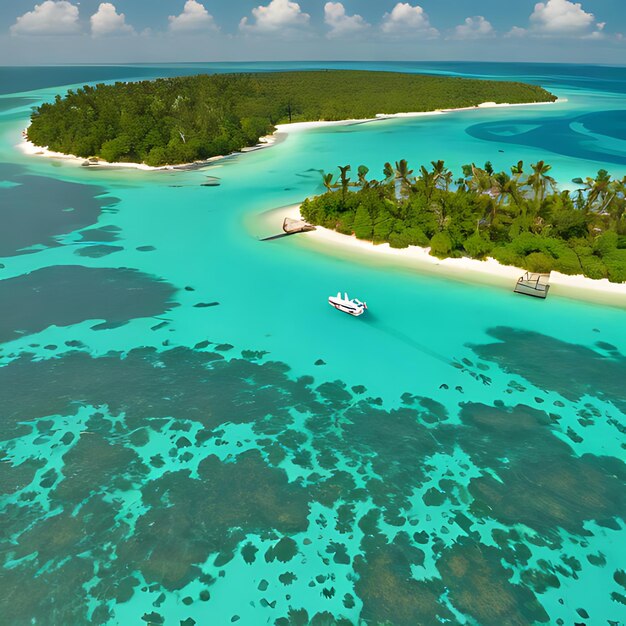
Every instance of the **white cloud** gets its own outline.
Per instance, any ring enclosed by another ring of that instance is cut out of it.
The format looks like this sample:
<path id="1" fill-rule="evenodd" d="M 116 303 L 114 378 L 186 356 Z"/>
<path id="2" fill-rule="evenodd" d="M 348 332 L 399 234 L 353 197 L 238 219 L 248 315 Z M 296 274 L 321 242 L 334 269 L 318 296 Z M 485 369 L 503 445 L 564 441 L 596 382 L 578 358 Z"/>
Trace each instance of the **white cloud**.
<path id="1" fill-rule="evenodd" d="M 99 36 L 129 34 L 134 33 L 134 29 L 130 25 L 126 24 L 125 18 L 125 14 L 121 13 L 118 14 L 115 6 L 112 3 L 104 2 L 99 5 L 97 12 L 90 17 L 91 31 L 93 36 Z"/>
<path id="2" fill-rule="evenodd" d="M 528 32 L 526 29 L 520 27 L 514 26 L 506 35 L 506 37 L 517 38 L 526 36 Z"/>
<path id="3" fill-rule="evenodd" d="M 597 23 L 596 26 L 596 30 L 590 33 L 588 33 L 582 36 L 582 39 L 604 39 L 607 35 L 603 31 L 606 24 L 604 23 Z"/>
<path id="4" fill-rule="evenodd" d="M 437 30 L 430 25 L 428 16 L 420 5 L 413 6 L 408 3 L 398 2 L 390 13 L 385 13 L 383 17 L 383 22 L 381 28 L 384 33 L 392 35 L 418 36 L 430 38 L 437 37 L 439 34 Z"/>
<path id="5" fill-rule="evenodd" d="M 170 30 L 178 32 L 190 32 L 210 30 L 218 30 L 213 17 L 201 3 L 194 0 L 186 0 L 182 13 L 176 16 L 168 16 Z"/>
<path id="6" fill-rule="evenodd" d="M 596 22 L 594 14 L 584 10 L 581 3 L 570 0 L 548 0 L 544 2 L 537 2 L 529 19 L 531 25 L 527 29 L 515 27 L 506 35 L 510 37 L 532 36 L 537 37 L 570 37 L 586 39 L 601 39 L 605 37 L 603 30 L 606 24 L 602 22 Z"/>
<path id="7" fill-rule="evenodd" d="M 39 5 L 35 5 L 34 9 L 17 18 L 16 22 L 10 29 L 12 34 L 23 35 L 70 35 L 80 32 L 79 15 L 78 7 L 65 0 L 46 0 Z"/>
<path id="8" fill-rule="evenodd" d="M 580 3 L 575 3 L 568 0 L 547 0 L 547 2 L 540 2 L 535 5 L 534 11 L 530 17 L 531 27 L 536 31 L 552 35 L 572 35 L 583 34 L 593 26 L 595 18 L 593 14 L 585 12 Z"/>
<path id="9" fill-rule="evenodd" d="M 346 35 L 350 35 L 367 29 L 370 25 L 360 15 L 356 14 L 350 16 L 346 14 L 344 5 L 340 2 L 327 2 L 324 7 L 325 23 L 331 28 L 327 37 L 340 37 Z"/>
<path id="10" fill-rule="evenodd" d="M 454 31 L 454 38 L 461 39 L 474 39 L 487 38 L 495 36 L 495 31 L 491 23 L 482 16 L 467 17 L 463 24 L 457 26 Z"/>
<path id="11" fill-rule="evenodd" d="M 293 2 L 289 0 L 271 0 L 267 6 L 261 5 L 251 10 L 255 21 L 256 22 L 250 24 L 247 17 L 242 18 L 239 26 L 241 30 L 249 32 L 260 33 L 277 33 L 305 27 L 309 24 L 310 15 L 302 11 L 300 6 L 297 2 Z"/>

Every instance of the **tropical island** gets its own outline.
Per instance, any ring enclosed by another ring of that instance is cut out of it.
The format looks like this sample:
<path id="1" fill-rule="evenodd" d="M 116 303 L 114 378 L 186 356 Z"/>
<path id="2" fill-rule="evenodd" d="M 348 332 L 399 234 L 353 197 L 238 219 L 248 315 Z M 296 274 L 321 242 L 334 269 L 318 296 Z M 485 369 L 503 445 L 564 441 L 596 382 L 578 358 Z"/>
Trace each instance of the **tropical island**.
<path id="1" fill-rule="evenodd" d="M 550 176 L 551 166 L 542 161 L 532 164 L 528 172 L 521 161 L 511 167 L 510 172 L 496 172 L 488 161 L 482 168 L 472 164 L 463 166 L 463 175 L 456 178 L 443 161 L 432 162 L 429 168 L 421 166 L 416 174 L 404 159 L 393 164 L 385 163 L 380 180 L 370 179 L 368 167 L 361 165 L 356 172 L 356 179 L 352 181 L 350 165 L 339 167 L 339 174 L 322 174 L 326 193 L 304 201 L 300 208 L 300 215 L 310 223 L 375 243 L 387 243 L 394 248 L 413 246 L 428 247 L 431 255 L 441 258 L 470 257 L 474 259 L 495 258 L 500 264 L 521 267 L 533 272 L 557 271 L 564 274 L 585 276 L 594 279 L 606 278 L 615 283 L 626 283 L 626 177 L 614 180 L 606 170 L 600 170 L 594 178 L 574 179 L 575 190 L 559 190 L 555 179 Z"/>
<path id="2" fill-rule="evenodd" d="M 330 121 L 373 118 L 377 115 L 474 107 L 486 102 L 501 104 L 551 103 L 557 98 L 541 87 L 523 83 L 387 72 L 328 70 L 239 74 L 201 75 L 106 85 L 87 86 L 56 96 L 54 103 L 45 103 L 33 111 L 26 138 L 34 144 L 59 153 L 85 158 L 95 157 L 108 162 L 142 163 L 151 166 L 183 164 L 229 154 L 257 144 L 261 138 L 273 133 L 277 124 L 307 121 Z"/>

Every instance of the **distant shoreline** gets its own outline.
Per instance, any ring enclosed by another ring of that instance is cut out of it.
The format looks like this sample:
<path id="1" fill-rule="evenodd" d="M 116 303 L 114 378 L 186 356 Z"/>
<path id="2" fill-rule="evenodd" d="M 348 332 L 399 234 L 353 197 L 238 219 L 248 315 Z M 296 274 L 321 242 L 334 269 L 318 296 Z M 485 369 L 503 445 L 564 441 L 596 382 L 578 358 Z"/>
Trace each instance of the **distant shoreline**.
<path id="1" fill-rule="evenodd" d="M 550 105 L 564 103 L 567 99 L 557 99 L 556 101 L 523 103 L 510 104 L 506 103 L 485 102 L 475 106 L 419 112 L 410 112 L 391 114 L 377 114 L 374 118 L 352 119 L 333 121 L 317 121 L 288 123 L 276 125 L 274 133 L 265 137 L 261 137 L 258 144 L 227 155 L 218 155 L 205 160 L 173 165 L 157 166 L 149 166 L 143 163 L 109 162 L 99 158 L 93 159 L 52 151 L 45 147 L 38 146 L 27 139 L 27 129 L 22 130 L 22 140 L 15 146 L 26 155 L 63 160 L 74 166 L 81 167 L 87 162 L 91 168 L 108 167 L 134 169 L 145 171 L 166 171 L 187 170 L 207 166 L 236 154 L 242 154 L 270 147 L 278 143 L 281 135 L 286 136 L 292 132 L 299 132 L 315 128 L 361 124 L 392 119 L 401 119 L 440 115 L 458 112 L 482 109 Z"/>
<path id="2" fill-rule="evenodd" d="M 429 254 L 429 248 L 414 246 L 400 249 L 392 248 L 387 243 L 374 245 L 371 241 L 359 240 L 354 236 L 346 235 L 316 225 L 316 230 L 296 235 L 306 245 L 327 254 L 343 256 L 360 256 L 362 260 L 370 260 L 382 261 L 393 266 L 416 270 L 420 272 L 464 282 L 480 283 L 507 289 L 512 292 L 517 281 L 527 270 L 514 266 L 504 265 L 492 258 L 483 261 L 467 257 L 440 259 Z M 621 308 L 626 308 L 626 283 L 612 283 L 605 279 L 593 279 L 580 275 L 567 275 L 552 271 L 550 281 L 552 295 Z M 283 217 L 300 219 L 300 204 L 273 210 L 264 214 L 264 220 L 274 228 L 279 227 Z"/>

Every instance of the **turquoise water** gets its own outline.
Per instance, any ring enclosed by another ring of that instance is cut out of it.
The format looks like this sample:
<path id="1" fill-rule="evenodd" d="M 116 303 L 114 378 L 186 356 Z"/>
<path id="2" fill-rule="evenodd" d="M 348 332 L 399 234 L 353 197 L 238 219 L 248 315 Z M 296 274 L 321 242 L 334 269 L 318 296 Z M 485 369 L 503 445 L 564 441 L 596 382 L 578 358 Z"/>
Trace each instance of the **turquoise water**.
<path id="1" fill-rule="evenodd" d="M 626 68 L 445 63 L 441 64 L 373 64 L 369 67 L 529 80 L 546 86 L 564 100 L 556 105 L 461 112 L 444 116 L 378 122 L 293 134 L 271 149 L 240 155 L 196 171 L 152 172 L 86 168 L 22 155 L 15 148 L 32 106 L 77 83 L 210 71 L 282 69 L 286 64 L 36 68 L 22 74 L 0 68 L 0 205 L 3 227 L 0 231 L 0 438 L 2 527 L 1 616 L 7 624 L 479 624 L 604 624 L 626 622 L 624 443 L 626 341 L 624 308 L 599 306 L 553 296 L 546 303 L 518 297 L 506 290 L 463 283 L 313 249 L 302 236 L 260 243 L 272 228 L 263 214 L 320 191 L 319 170 L 364 162 L 376 173 L 386 161 L 406 158 L 415 166 L 440 158 L 457 171 L 464 162 L 491 160 L 496 168 L 545 158 L 561 182 L 605 168 L 617 176 L 626 174 L 625 112 Z M 370 313 L 359 320 L 338 314 L 325 304 L 328 295 L 344 288 L 369 301 Z M 220 177 L 220 187 L 201 187 L 207 176 Z"/>

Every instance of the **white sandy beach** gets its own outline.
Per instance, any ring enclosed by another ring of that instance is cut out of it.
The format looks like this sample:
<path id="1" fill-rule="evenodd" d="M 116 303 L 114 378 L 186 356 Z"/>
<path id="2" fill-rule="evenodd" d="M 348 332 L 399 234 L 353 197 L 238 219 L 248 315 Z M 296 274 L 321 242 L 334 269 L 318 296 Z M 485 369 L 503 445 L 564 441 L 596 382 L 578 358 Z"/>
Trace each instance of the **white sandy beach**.
<path id="1" fill-rule="evenodd" d="M 330 121 L 295 122 L 290 124 L 278 124 L 273 134 L 259 139 L 259 143 L 255 146 L 244 148 L 241 152 L 246 153 L 270 147 L 279 141 L 280 136 L 285 136 L 290 133 L 304 131 L 315 128 L 376 122 L 389 119 L 431 116 L 478 109 L 518 107 L 523 106 L 539 106 L 555 104 L 566 102 L 565 98 L 552 102 L 526 103 L 511 104 L 505 103 L 486 102 L 473 107 L 468 107 L 421 112 L 410 112 L 391 114 L 377 114 L 374 118 L 354 119 Z M 63 160 L 76 166 L 81 166 L 89 159 L 53 151 L 45 147 L 37 146 L 27 139 L 27 128 L 22 133 L 22 140 L 15 146 L 25 154 L 30 155 Z M 109 162 L 99 159 L 89 167 L 109 167 L 138 169 L 146 171 L 157 171 L 170 170 L 197 165 L 210 164 L 226 157 L 226 155 L 219 155 L 200 162 L 155 167 L 140 163 L 118 162 Z"/>
<path id="2" fill-rule="evenodd" d="M 516 103 L 516 104 L 488 102 L 482 103 L 476 106 L 445 109 L 438 109 L 433 111 L 419 112 L 403 112 L 392 114 L 377 114 L 374 118 L 351 119 L 335 121 L 324 121 L 296 122 L 289 124 L 281 124 L 277 125 L 274 135 L 284 133 L 299 132 L 322 127 L 368 123 L 399 118 L 411 118 L 443 115 L 458 112 L 482 109 L 519 107 L 534 106 L 541 106 L 559 104 L 567 102 L 567 99 L 558 99 L 552 102 Z M 273 136 L 269 136 L 261 139 L 261 141 L 268 141 L 271 145 Z"/>
<path id="3" fill-rule="evenodd" d="M 361 260 L 393 265 L 467 282 L 489 284 L 512 291 L 516 281 L 527 271 L 518 267 L 502 265 L 493 258 L 482 261 L 467 257 L 442 259 L 431 256 L 428 248 L 413 246 L 402 249 L 395 249 L 386 244 L 376 244 L 317 226 L 316 230 L 296 235 L 305 245 L 313 247 L 323 252 L 344 256 L 359 256 Z M 618 284 L 610 282 L 606 279 L 596 280 L 580 275 L 571 276 L 552 271 L 550 279 L 550 295 L 554 295 L 626 308 L 626 283 Z M 266 223 L 271 224 L 276 231 L 280 230 L 283 217 L 300 218 L 299 204 L 274 210 L 266 214 Z"/>
<path id="4" fill-rule="evenodd" d="M 90 159 L 57 152 L 50 150 L 46 147 L 37 146 L 26 138 L 26 130 L 23 130 L 23 140 L 16 147 L 22 152 L 27 155 L 63 160 L 75 166 L 81 166 Z M 89 167 L 109 167 L 138 169 L 144 171 L 156 171 L 171 170 L 182 166 L 167 166 L 153 167 L 142 163 L 120 162 L 110 162 L 98 159 L 90 163 Z M 207 164 L 225 157 L 217 156 L 202 162 Z"/>

